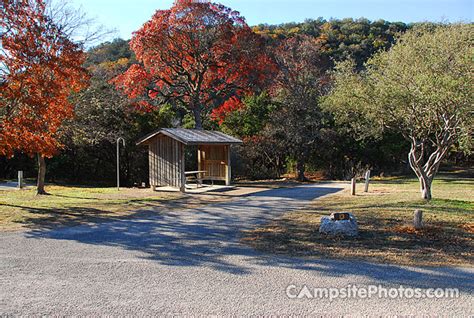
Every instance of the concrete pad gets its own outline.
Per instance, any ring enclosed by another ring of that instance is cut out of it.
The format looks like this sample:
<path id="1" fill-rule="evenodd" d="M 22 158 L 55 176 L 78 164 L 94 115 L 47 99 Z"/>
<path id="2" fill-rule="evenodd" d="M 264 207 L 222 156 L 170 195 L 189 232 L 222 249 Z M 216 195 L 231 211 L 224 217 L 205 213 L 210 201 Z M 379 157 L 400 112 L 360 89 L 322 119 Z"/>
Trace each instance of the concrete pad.
<path id="1" fill-rule="evenodd" d="M 223 196 L 236 197 L 250 195 L 259 192 L 266 191 L 269 189 L 262 187 L 238 187 L 234 186 L 212 185 L 205 185 L 202 187 L 196 187 L 193 185 L 186 188 L 186 193 L 189 194 L 199 195 L 200 194 L 212 195 Z M 156 188 L 156 192 L 180 192 L 180 190 L 176 188 L 172 187 L 160 187 Z"/>
<path id="2" fill-rule="evenodd" d="M 194 185 L 187 185 L 186 188 L 186 193 L 191 194 L 197 194 L 211 192 L 221 192 L 231 190 L 235 188 L 236 187 L 230 186 L 210 185 L 206 185 L 198 187 Z M 174 187 L 170 187 L 166 186 L 168 187 L 157 187 L 156 190 L 158 192 L 180 192 L 180 189 Z"/>

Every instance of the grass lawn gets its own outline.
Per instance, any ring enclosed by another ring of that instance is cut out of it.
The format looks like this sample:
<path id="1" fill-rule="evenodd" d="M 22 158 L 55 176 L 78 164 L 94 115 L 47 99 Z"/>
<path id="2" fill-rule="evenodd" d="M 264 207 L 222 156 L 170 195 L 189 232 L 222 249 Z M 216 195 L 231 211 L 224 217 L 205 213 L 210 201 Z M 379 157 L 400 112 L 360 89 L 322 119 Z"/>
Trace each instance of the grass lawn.
<path id="1" fill-rule="evenodd" d="M 63 225 L 77 225 L 83 223 L 98 222 L 102 220 L 110 220 L 111 218 L 128 216 L 138 209 L 153 206 L 159 206 L 168 200 L 179 198 L 179 194 L 171 193 L 162 194 L 154 193 L 149 190 L 125 189 L 119 192 L 114 188 L 67 187 L 61 186 L 49 186 L 45 189 L 52 195 L 42 196 L 35 196 L 35 189 L 25 190 L 0 191 L 0 230 L 15 230 L 23 228 L 48 227 Z"/>
<path id="2" fill-rule="evenodd" d="M 153 192 L 148 189 L 123 189 L 119 192 L 114 188 L 94 188 L 90 187 L 58 186 L 53 185 L 45 188 L 50 195 L 44 196 L 35 196 L 35 189 L 25 190 L 0 191 L 0 231 L 27 229 L 61 226 L 70 226 L 88 223 L 94 223 L 132 216 L 139 210 L 151 210 L 158 211 L 163 208 L 169 209 L 193 207 L 204 203 L 202 198 L 196 197 L 184 196 L 180 193 L 165 193 Z M 216 202 L 219 198 L 206 197 L 206 202 Z"/>
<path id="3" fill-rule="evenodd" d="M 244 182 L 234 191 L 228 195 L 218 192 L 211 192 L 204 195 L 184 195 L 178 192 L 154 192 L 149 189 L 130 189 L 122 188 L 120 192 L 115 188 L 104 188 L 77 186 L 70 186 L 48 185 L 45 190 L 51 195 L 41 196 L 35 196 L 35 187 L 31 186 L 23 190 L 0 190 L 0 231 L 12 231 L 24 229 L 49 228 L 60 226 L 72 226 L 87 223 L 95 223 L 128 217 L 141 216 L 143 211 L 152 211 L 152 213 L 158 213 L 162 210 L 197 208 L 206 204 L 227 201 L 234 197 L 273 188 L 295 185 L 298 183 L 276 182 L 269 181 L 265 182 Z M 28 184 L 32 185 L 34 180 L 29 180 Z"/>
<path id="4" fill-rule="evenodd" d="M 358 196 L 353 196 L 347 191 L 314 201 L 307 209 L 292 212 L 266 226 L 246 233 L 244 241 L 261 251 L 272 253 L 337 258 L 354 258 L 379 262 L 387 262 L 406 265 L 474 265 L 474 179 L 454 174 L 440 174 L 434 183 L 433 199 L 430 203 L 420 199 L 418 180 L 399 178 L 372 181 L 369 193 L 363 193 L 363 186 L 358 184 Z M 334 212 L 352 211 L 358 220 L 360 231 L 360 237 L 352 239 L 332 238 L 319 234 L 320 217 Z M 425 229 L 416 232 L 411 225 L 414 209 L 422 209 L 424 213 Z"/>

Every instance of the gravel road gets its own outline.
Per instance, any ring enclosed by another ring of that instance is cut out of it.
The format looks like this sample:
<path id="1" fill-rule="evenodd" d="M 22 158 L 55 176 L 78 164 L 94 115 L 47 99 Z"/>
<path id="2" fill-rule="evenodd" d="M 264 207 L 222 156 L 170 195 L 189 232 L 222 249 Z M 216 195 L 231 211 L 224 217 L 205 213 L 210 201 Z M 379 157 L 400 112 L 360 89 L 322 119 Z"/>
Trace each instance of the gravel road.
<path id="1" fill-rule="evenodd" d="M 240 230 L 253 227 L 292 209 L 299 209 L 313 199 L 339 191 L 346 186 L 338 182 L 264 191 L 250 196 L 235 198 L 228 202 L 203 206 L 198 209 L 176 211 L 138 211 L 134 218 L 98 224 L 59 229 L 46 229 L 24 232 L 0 234 L 0 315 L 134 315 L 205 316 L 258 315 L 430 315 L 468 316 L 473 314 L 474 268 L 418 268 L 350 261 L 319 260 L 273 256 L 259 253 L 239 243 Z M 417 288 L 460 288 L 459 298 L 439 299 L 359 298 L 327 300 L 306 298 L 289 299 L 286 290 L 289 285 L 295 285 L 290 291 L 292 295 L 306 285 L 310 288 L 343 288 L 349 285 L 364 286 L 374 284 L 387 288 L 403 286 Z"/>

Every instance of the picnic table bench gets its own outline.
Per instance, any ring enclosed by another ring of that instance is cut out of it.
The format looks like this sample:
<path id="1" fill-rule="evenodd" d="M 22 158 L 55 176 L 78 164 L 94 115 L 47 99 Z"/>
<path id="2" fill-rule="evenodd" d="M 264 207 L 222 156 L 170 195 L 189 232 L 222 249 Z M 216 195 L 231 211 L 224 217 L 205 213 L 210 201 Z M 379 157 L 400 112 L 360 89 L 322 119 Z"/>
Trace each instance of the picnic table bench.
<path id="1" fill-rule="evenodd" d="M 196 180 L 197 187 L 202 186 L 203 186 L 203 180 L 202 175 L 205 173 L 207 173 L 207 171 L 203 171 L 197 170 L 199 171 L 191 171 L 185 172 L 186 180 L 186 185 L 188 180 L 188 179 L 195 180 Z"/>

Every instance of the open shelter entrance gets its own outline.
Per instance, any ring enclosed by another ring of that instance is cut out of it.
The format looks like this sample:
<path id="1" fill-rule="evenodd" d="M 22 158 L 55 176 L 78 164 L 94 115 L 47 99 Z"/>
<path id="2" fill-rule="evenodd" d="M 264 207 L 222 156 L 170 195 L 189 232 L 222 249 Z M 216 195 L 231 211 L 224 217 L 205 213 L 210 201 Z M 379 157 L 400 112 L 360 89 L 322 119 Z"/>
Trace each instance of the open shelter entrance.
<path id="1" fill-rule="evenodd" d="M 185 193 L 188 183 L 192 179 L 196 182 L 197 186 L 202 185 L 203 181 L 223 181 L 227 185 L 231 185 L 231 146 L 243 143 L 240 140 L 220 132 L 177 128 L 172 129 L 162 129 L 146 136 L 139 141 L 136 145 L 146 145 L 149 149 L 149 179 L 150 185 L 154 190 L 158 187 L 174 187 Z M 197 147 L 197 170 L 186 171 L 185 146 L 193 146 Z"/>

